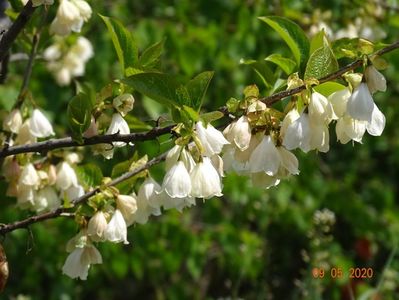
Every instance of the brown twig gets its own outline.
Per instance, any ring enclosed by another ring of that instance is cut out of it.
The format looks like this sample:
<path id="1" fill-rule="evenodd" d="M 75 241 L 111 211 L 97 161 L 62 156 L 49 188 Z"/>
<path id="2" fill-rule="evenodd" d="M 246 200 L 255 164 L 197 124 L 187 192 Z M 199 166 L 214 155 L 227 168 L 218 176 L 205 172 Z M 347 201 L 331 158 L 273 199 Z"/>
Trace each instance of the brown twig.
<path id="1" fill-rule="evenodd" d="M 140 133 L 122 134 L 100 135 L 89 138 L 84 138 L 82 143 L 80 144 L 69 137 L 57 139 L 51 139 L 41 142 L 31 144 L 14 146 L 6 148 L 0 149 L 0 158 L 3 158 L 7 156 L 25 153 L 40 152 L 44 152 L 56 149 L 80 146 L 86 146 L 100 144 L 110 144 L 113 142 L 127 142 L 125 143 L 141 141 L 152 140 L 160 136 L 165 134 L 170 133 L 174 125 L 160 128 L 154 128 L 147 132 Z"/>
<path id="2" fill-rule="evenodd" d="M 86 201 L 100 191 L 100 188 L 95 188 L 76 199 L 72 201 L 72 207 L 68 208 L 61 207 L 53 211 L 29 217 L 23 220 L 19 221 L 13 223 L 0 225 L 0 235 L 3 235 L 18 229 L 26 228 L 35 223 L 44 221 L 49 219 L 53 219 L 58 217 L 69 210 Z M 156 164 L 160 163 L 162 161 L 166 158 L 167 152 L 166 152 L 152 159 L 142 166 L 126 173 L 108 183 L 106 186 L 114 186 L 134 176 Z"/>
<path id="3" fill-rule="evenodd" d="M 6 56 L 14 41 L 30 19 L 32 15 L 36 8 L 32 6 L 32 2 L 33 1 L 29 0 L 20 13 L 15 21 L 11 26 L 8 31 L 4 34 L 0 42 L 0 61 L 2 61 Z"/>

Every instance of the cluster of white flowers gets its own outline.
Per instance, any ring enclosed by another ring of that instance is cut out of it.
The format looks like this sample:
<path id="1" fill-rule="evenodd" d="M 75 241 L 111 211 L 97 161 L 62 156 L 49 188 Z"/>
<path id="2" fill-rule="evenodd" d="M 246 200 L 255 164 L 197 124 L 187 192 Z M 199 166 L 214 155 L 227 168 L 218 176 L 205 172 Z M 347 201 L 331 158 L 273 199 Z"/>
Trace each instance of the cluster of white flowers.
<path id="1" fill-rule="evenodd" d="M 47 63 L 47 67 L 50 72 L 52 72 L 57 82 L 61 86 L 69 85 L 74 77 L 83 76 L 85 72 L 85 65 L 90 58 L 93 57 L 93 48 L 89 40 L 84 37 L 80 36 L 72 46 L 68 46 L 64 38 L 58 38 L 54 44 L 45 49 L 43 56 Z"/>
<path id="2" fill-rule="evenodd" d="M 63 36 L 69 35 L 72 31 L 75 32 L 80 32 L 84 22 L 86 22 L 90 19 L 92 12 L 90 5 L 84 0 L 60 0 L 60 2 L 55 19 L 53 21 L 50 27 L 50 32 L 58 35 Z"/>

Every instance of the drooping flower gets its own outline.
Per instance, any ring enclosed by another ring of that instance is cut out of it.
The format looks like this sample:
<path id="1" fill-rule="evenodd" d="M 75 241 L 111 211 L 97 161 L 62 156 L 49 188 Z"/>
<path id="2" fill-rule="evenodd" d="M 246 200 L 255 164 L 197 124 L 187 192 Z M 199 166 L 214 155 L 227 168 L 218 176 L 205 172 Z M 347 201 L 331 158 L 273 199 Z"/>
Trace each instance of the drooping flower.
<path id="1" fill-rule="evenodd" d="M 371 95 L 366 83 L 362 83 L 356 88 L 355 88 L 351 96 L 348 100 L 347 105 L 347 113 L 353 118 L 357 120 L 370 122 L 372 117 L 372 113 L 374 106 L 374 102 Z"/>
<path id="2" fill-rule="evenodd" d="M 203 157 L 203 161 L 198 163 L 192 170 L 190 175 L 192 187 L 191 196 L 201 198 L 207 199 L 216 196 L 222 196 L 222 191 L 221 180 L 219 175 L 217 171 L 212 164 L 210 158 L 206 157 Z"/>
<path id="3" fill-rule="evenodd" d="M 283 139 L 283 145 L 289 150 L 295 149 L 299 147 L 302 151 L 307 152 L 311 150 L 310 143 L 310 139 L 311 137 L 309 119 L 308 114 L 302 113 L 298 119 L 297 119 L 288 126 L 285 132 Z"/>
<path id="4" fill-rule="evenodd" d="M 108 224 L 105 215 L 102 211 L 97 211 L 90 219 L 88 223 L 87 232 L 87 233 L 93 241 L 102 241 L 104 238 L 104 233 L 106 229 Z"/>
<path id="5" fill-rule="evenodd" d="M 104 234 L 105 239 L 111 242 L 117 243 L 122 242 L 125 244 L 130 244 L 127 240 L 127 226 L 123 216 L 120 210 L 116 209 L 111 219 L 108 224 Z"/>
<path id="6" fill-rule="evenodd" d="M 386 90 L 386 80 L 384 76 L 372 65 L 371 65 L 366 68 L 365 73 L 366 82 L 369 89 L 372 94 L 376 92 L 376 91 L 380 91 L 385 92 Z"/>
<path id="7" fill-rule="evenodd" d="M 94 246 L 90 244 L 83 247 L 77 247 L 70 253 L 65 262 L 62 269 L 63 274 L 64 274 L 72 278 L 72 279 L 79 278 L 82 280 L 86 280 L 88 275 L 88 271 L 91 264 L 102 264 L 102 257 L 99 251 Z"/>
<path id="8" fill-rule="evenodd" d="M 366 129 L 369 134 L 375 136 L 380 136 L 382 133 L 385 127 L 386 119 L 384 115 L 378 108 L 376 104 L 374 104 L 374 107 L 372 113 L 371 121 L 366 124 Z"/>
<path id="9" fill-rule="evenodd" d="M 225 138 L 221 132 L 216 129 L 209 123 L 205 128 L 201 121 L 196 122 L 196 132 L 204 151 L 204 155 L 210 157 L 215 154 L 219 154 L 222 150 L 223 146 L 229 144 L 229 143 Z"/>
<path id="10" fill-rule="evenodd" d="M 277 149 L 279 153 L 280 157 L 280 169 L 282 168 L 286 170 L 290 174 L 294 175 L 298 175 L 299 173 L 298 164 L 299 166 L 298 160 L 294 154 L 286 149 L 282 146 L 278 146 Z"/>
<path id="11" fill-rule="evenodd" d="M 281 162 L 279 153 L 270 135 L 265 135 L 260 143 L 253 151 L 250 157 L 249 162 L 249 168 L 252 173 L 260 172 L 264 172 L 270 176 L 276 175 L 279 168 Z"/>
<path id="12" fill-rule="evenodd" d="M 329 151 L 329 130 L 327 125 L 323 123 L 309 122 L 310 128 L 310 137 L 309 146 L 311 150 L 317 150 L 325 153 Z"/>
<path id="13" fill-rule="evenodd" d="M 230 143 L 234 143 L 238 149 L 242 151 L 246 150 L 249 146 L 251 137 L 251 129 L 250 125 L 246 116 L 241 116 L 237 121 L 230 124 L 226 128 L 223 132 L 226 138 Z"/>
<path id="14" fill-rule="evenodd" d="M 157 216 L 161 214 L 160 208 L 163 203 L 163 199 L 165 194 L 161 192 L 161 187 L 153 178 L 149 177 L 142 183 L 138 192 L 137 199 L 137 210 L 134 215 L 134 222 L 141 224 L 147 223 L 149 216 L 153 215 Z"/>
<path id="15" fill-rule="evenodd" d="M 37 109 L 34 109 L 31 116 L 29 120 L 29 129 L 32 135 L 39 138 L 44 138 L 55 134 L 53 130 L 53 128 L 50 122 L 49 121 L 41 111 Z"/>
<path id="16" fill-rule="evenodd" d="M 317 92 L 313 92 L 311 95 L 309 105 L 308 107 L 309 111 L 309 118 L 312 122 L 323 123 L 329 124 L 333 119 L 337 119 L 332 106 L 331 104 L 326 97 L 321 94 Z"/>
<path id="17" fill-rule="evenodd" d="M 25 165 L 20 176 L 19 180 L 19 184 L 22 185 L 31 186 L 36 188 L 39 186 L 40 182 L 40 178 L 35 168 L 32 163 L 27 163 L 29 164 Z"/>
<path id="18" fill-rule="evenodd" d="M 116 204 L 117 208 L 122 214 L 125 220 L 126 224 L 130 224 L 132 223 L 132 219 L 134 215 L 138 208 L 136 197 L 132 195 L 118 195 L 116 199 Z"/>
<path id="19" fill-rule="evenodd" d="M 81 29 L 84 22 L 88 20 L 91 16 L 92 12 L 91 8 L 87 2 L 82 0 L 61 0 L 58 8 L 57 13 L 55 18 L 51 24 L 50 29 L 50 33 L 56 34 L 61 36 L 65 36 L 71 33 L 71 31 L 80 32 Z"/>
<path id="20" fill-rule="evenodd" d="M 335 113 L 338 118 L 339 118 L 343 117 L 346 112 L 347 108 L 347 104 L 349 99 L 351 95 L 349 88 L 345 88 L 343 89 L 335 92 L 331 94 L 328 98 L 332 105 Z"/>
<path id="21" fill-rule="evenodd" d="M 30 119 L 27 119 L 22 125 L 15 140 L 15 144 L 20 145 L 22 145 L 34 143 L 38 140 L 37 139 L 34 135 L 32 135 L 30 128 Z"/>
<path id="22" fill-rule="evenodd" d="M 58 166 L 57 176 L 56 181 L 56 185 L 59 189 L 63 190 L 67 190 L 68 189 L 72 186 L 77 187 L 78 185 L 78 181 L 77 176 L 75 170 L 71 167 L 69 163 L 62 161 Z"/>
<path id="23" fill-rule="evenodd" d="M 361 143 L 362 139 L 363 136 L 366 130 L 366 128 L 367 122 L 354 119 L 349 116 L 344 116 L 337 121 L 336 128 L 336 133 L 338 141 L 339 141 L 343 144 L 347 143 L 351 140 Z"/>
<path id="24" fill-rule="evenodd" d="M 3 122 L 3 129 L 10 132 L 18 134 L 23 122 L 21 113 L 19 109 L 13 109 L 6 117 Z"/>
<path id="25" fill-rule="evenodd" d="M 130 132 L 129 126 L 127 123 L 119 113 L 114 113 L 109 127 L 106 133 L 107 134 L 109 135 L 118 133 L 121 134 L 129 134 Z M 125 146 L 125 142 L 113 142 L 114 147 L 121 147 Z"/>
<path id="26" fill-rule="evenodd" d="M 162 190 L 166 192 L 170 197 L 175 198 L 184 198 L 190 195 L 191 189 L 191 183 L 190 176 L 183 162 L 179 160 L 166 174 L 164 178 L 162 186 Z"/>
<path id="27" fill-rule="evenodd" d="M 61 201 L 54 188 L 49 186 L 48 186 L 41 189 L 35 194 L 34 201 L 34 207 L 38 212 L 44 210 L 53 210 L 59 208 L 61 205 Z"/>

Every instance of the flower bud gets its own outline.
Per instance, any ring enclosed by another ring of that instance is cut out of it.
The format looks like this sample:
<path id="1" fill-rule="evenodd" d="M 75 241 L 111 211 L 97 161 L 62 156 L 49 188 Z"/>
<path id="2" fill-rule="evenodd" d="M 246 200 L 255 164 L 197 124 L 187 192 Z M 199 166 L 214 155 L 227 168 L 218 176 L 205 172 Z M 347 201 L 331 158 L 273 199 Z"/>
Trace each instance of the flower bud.
<path id="1" fill-rule="evenodd" d="M 372 94 L 377 91 L 380 91 L 385 92 L 386 90 L 386 80 L 384 76 L 372 65 L 371 65 L 366 68 L 365 72 L 365 76 L 367 84 L 369 89 Z"/>
<path id="2" fill-rule="evenodd" d="M 130 223 L 128 221 L 132 219 L 133 214 L 137 211 L 137 203 L 136 198 L 131 195 L 118 195 L 116 199 L 116 204 L 117 208 L 122 214 L 127 224 L 128 223 Z"/>
<path id="3" fill-rule="evenodd" d="M 134 101 L 135 101 L 134 97 L 130 94 L 123 94 L 113 99 L 113 106 L 123 117 L 126 116 L 127 113 L 133 109 Z"/>

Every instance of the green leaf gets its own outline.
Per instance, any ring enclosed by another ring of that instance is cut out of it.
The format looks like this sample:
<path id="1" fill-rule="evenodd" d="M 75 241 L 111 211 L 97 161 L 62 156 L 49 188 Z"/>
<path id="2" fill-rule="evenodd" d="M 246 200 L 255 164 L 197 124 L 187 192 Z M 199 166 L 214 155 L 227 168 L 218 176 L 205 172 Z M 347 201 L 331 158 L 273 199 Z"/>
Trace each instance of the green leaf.
<path id="1" fill-rule="evenodd" d="M 120 22 L 115 19 L 100 15 L 106 25 L 111 36 L 112 41 L 118 57 L 118 59 L 121 65 L 122 73 L 127 76 L 133 72 L 138 61 L 138 50 L 137 45 L 133 38 L 131 34 Z"/>
<path id="2" fill-rule="evenodd" d="M 213 121 L 217 120 L 225 116 L 224 115 L 221 111 L 214 111 L 212 112 L 205 113 L 200 115 L 200 117 L 205 123 L 209 123 Z"/>
<path id="3" fill-rule="evenodd" d="M 371 42 L 367 40 L 358 38 L 352 38 L 354 39 L 347 38 L 343 38 L 333 42 L 332 48 L 334 53 L 338 59 L 345 57 L 349 58 L 354 59 L 362 57 L 362 55 L 366 55 L 370 54 L 375 50 L 376 46 Z"/>
<path id="4" fill-rule="evenodd" d="M 313 78 L 319 79 L 325 76 L 338 70 L 338 63 L 335 57 L 333 52 L 328 43 L 324 43 L 324 46 L 318 49 L 311 55 L 307 64 L 305 72 L 304 79 Z"/>
<path id="5" fill-rule="evenodd" d="M 123 80 L 124 83 L 134 88 L 134 89 L 164 105 L 179 105 L 179 99 L 176 91 L 179 85 L 173 76 L 161 73 L 144 73 L 136 74 L 127 78 Z"/>
<path id="6" fill-rule="evenodd" d="M 267 88 L 270 88 L 273 84 L 275 80 L 275 76 L 270 68 L 265 61 L 259 61 L 248 59 L 250 60 L 240 59 L 240 64 L 251 66 L 259 77 L 263 83 Z"/>
<path id="7" fill-rule="evenodd" d="M 327 97 L 333 93 L 335 92 L 346 88 L 347 87 L 339 83 L 331 81 L 320 84 L 314 88 L 316 91 Z"/>
<path id="8" fill-rule="evenodd" d="M 280 67 L 284 72 L 288 75 L 292 74 L 296 66 L 296 64 L 293 60 L 284 57 L 279 54 L 272 54 L 265 58 L 265 60 L 273 63 Z"/>
<path id="9" fill-rule="evenodd" d="M 281 37 L 287 44 L 291 50 L 294 56 L 297 63 L 300 67 L 302 69 L 306 62 L 309 56 L 310 45 L 305 33 L 303 31 L 297 24 L 285 18 L 276 16 L 271 16 L 267 17 L 260 17 L 259 19 L 263 21 L 273 28 Z"/>
<path id="10" fill-rule="evenodd" d="M 206 71 L 201 73 L 192 79 L 186 84 L 186 88 L 190 99 L 191 101 L 190 106 L 192 106 L 195 110 L 199 111 L 202 105 L 203 99 L 209 86 L 209 84 L 213 76 L 214 72 L 210 71 Z"/>
<path id="11" fill-rule="evenodd" d="M 76 172 L 79 179 L 79 182 L 83 183 L 85 187 L 93 187 L 98 186 L 100 185 L 103 178 L 103 175 L 101 169 L 96 165 L 91 163 L 79 166 L 76 167 Z"/>
<path id="12" fill-rule="evenodd" d="M 313 54 L 314 51 L 324 46 L 325 35 L 324 28 L 316 34 L 312 39 L 310 43 L 310 55 Z"/>
<path id="13" fill-rule="evenodd" d="M 165 40 L 156 43 L 152 45 L 145 50 L 144 51 L 140 57 L 138 63 L 139 66 L 144 70 L 152 69 L 154 67 L 159 63 L 159 59 L 162 53 L 164 46 Z"/>
<path id="14" fill-rule="evenodd" d="M 183 105 L 183 110 L 188 114 L 189 118 L 195 122 L 199 121 L 200 117 L 197 111 L 190 107 L 185 105 Z"/>
<path id="15" fill-rule="evenodd" d="M 74 97 L 71 100 L 68 104 L 67 111 L 67 118 L 69 126 L 72 131 L 72 135 L 75 140 L 80 143 L 83 141 L 82 134 L 89 128 L 91 121 L 91 116 L 92 104 L 89 96 L 83 93 L 79 93 Z"/>

